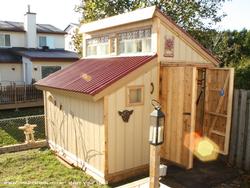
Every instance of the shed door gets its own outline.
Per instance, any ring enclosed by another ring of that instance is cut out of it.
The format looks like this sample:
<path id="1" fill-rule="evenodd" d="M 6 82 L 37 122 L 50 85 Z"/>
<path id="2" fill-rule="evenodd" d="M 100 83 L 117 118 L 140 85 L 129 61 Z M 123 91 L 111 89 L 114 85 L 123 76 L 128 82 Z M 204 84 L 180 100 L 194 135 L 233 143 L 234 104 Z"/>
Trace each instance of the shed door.
<path id="1" fill-rule="evenodd" d="M 197 86 L 197 69 L 193 67 L 167 67 L 161 66 L 161 77 L 160 100 L 162 109 L 166 116 L 165 125 L 165 140 L 162 146 L 162 153 L 161 157 L 168 160 L 187 168 L 192 168 L 193 164 L 193 155 L 190 147 L 191 143 L 193 143 L 191 135 L 195 132 L 195 125 Z"/>
<path id="2" fill-rule="evenodd" d="M 222 69 L 216 68 L 218 69 L 207 69 L 206 74 L 206 81 L 205 104 L 205 111 L 204 122 L 203 126 L 204 126 L 203 134 L 208 137 L 213 141 L 219 146 L 219 152 L 222 154 L 228 154 L 231 122 L 232 103 L 233 95 L 233 91 L 234 69 Z"/>

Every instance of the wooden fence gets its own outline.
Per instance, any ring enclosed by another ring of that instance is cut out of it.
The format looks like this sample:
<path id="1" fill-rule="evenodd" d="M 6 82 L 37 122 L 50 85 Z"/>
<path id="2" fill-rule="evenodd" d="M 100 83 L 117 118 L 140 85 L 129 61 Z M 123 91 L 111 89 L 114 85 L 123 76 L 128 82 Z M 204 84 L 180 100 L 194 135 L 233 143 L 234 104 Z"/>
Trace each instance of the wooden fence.
<path id="1" fill-rule="evenodd" d="M 42 91 L 36 89 L 35 86 L 31 85 L 16 85 L 15 83 L 10 85 L 4 86 L 0 85 L 0 105 L 5 104 L 13 104 L 29 102 L 42 100 L 43 97 L 42 92 Z"/>
<path id="2" fill-rule="evenodd" d="M 234 93 L 233 111 L 233 115 L 231 133 L 230 149 L 229 156 L 229 163 L 239 168 L 249 171 L 250 169 L 250 90 L 235 90 Z"/>

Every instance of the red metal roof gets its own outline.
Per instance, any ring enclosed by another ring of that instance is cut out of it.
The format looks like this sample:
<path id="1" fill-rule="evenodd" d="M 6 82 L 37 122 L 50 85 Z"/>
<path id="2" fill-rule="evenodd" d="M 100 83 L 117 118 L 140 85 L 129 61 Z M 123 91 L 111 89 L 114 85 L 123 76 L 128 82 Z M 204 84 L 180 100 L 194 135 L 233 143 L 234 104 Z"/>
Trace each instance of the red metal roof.
<path id="1" fill-rule="evenodd" d="M 144 56 L 122 57 L 98 58 L 82 59 L 74 63 L 66 68 L 56 72 L 43 79 L 38 81 L 35 85 L 44 86 L 53 88 L 60 89 L 88 94 L 93 96 L 128 74 L 133 71 L 145 64 L 157 56 L 156 54 L 152 56 Z"/>

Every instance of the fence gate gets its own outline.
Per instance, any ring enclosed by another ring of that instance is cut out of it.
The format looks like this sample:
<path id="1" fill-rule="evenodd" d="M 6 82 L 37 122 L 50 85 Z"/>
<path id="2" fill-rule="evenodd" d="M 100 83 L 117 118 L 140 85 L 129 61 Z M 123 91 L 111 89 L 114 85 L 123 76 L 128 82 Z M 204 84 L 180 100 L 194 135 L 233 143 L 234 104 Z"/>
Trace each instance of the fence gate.
<path id="1" fill-rule="evenodd" d="M 161 157 L 168 160 L 185 167 L 186 168 L 192 168 L 193 164 L 193 154 L 189 147 L 193 143 L 191 134 L 195 131 L 195 122 L 197 90 L 197 69 L 194 67 L 173 67 L 161 66 L 160 100 L 162 107 L 162 109 L 166 116 L 165 125 L 165 140 L 162 146 L 162 153 Z"/>
<path id="2" fill-rule="evenodd" d="M 222 154 L 228 154 L 230 133 L 231 121 L 232 104 L 233 94 L 234 70 L 235 69 L 223 69 L 216 68 L 212 69 L 206 69 L 206 80 L 205 103 L 205 111 L 203 127 L 203 135 L 207 136 L 216 143 L 219 147 L 219 152 Z"/>

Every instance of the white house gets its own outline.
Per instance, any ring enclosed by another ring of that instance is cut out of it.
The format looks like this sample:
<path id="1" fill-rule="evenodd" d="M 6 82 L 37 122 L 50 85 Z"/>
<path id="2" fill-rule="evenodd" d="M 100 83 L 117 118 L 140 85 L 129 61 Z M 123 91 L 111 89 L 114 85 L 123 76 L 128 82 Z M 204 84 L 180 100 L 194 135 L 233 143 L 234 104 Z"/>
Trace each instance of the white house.
<path id="1" fill-rule="evenodd" d="M 65 50 L 76 52 L 75 47 L 74 49 L 74 45 L 72 39 L 72 38 L 79 29 L 80 25 L 75 23 L 71 23 L 63 30 L 66 32 L 65 37 Z"/>
<path id="2" fill-rule="evenodd" d="M 64 38 L 65 32 L 49 24 L 36 24 L 36 13 L 32 13 L 28 8 L 28 12 L 24 16 L 24 22 L 0 21 L 0 83 L 5 85 L 11 82 L 31 84 L 33 80 L 38 80 L 45 77 L 49 74 L 67 66 L 78 59 L 78 54 L 64 50 Z"/>

